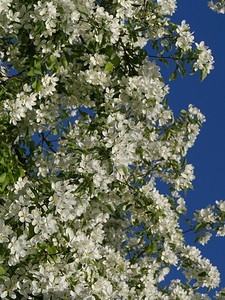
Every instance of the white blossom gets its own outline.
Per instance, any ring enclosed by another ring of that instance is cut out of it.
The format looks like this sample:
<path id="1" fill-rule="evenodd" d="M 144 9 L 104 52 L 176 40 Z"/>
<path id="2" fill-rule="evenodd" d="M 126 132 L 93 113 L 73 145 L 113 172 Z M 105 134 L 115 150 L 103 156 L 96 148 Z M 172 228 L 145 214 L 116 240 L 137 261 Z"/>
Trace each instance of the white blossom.
<path id="1" fill-rule="evenodd" d="M 205 118 L 198 108 L 191 105 L 177 117 L 169 107 L 166 98 L 169 93 L 169 87 L 164 81 L 158 62 L 162 60 L 167 61 L 163 53 L 165 49 L 181 73 L 188 63 L 193 72 L 200 70 L 202 78 L 212 70 L 214 61 L 211 51 L 203 42 L 197 43 L 189 26 L 184 19 L 180 24 L 174 24 L 170 19 L 177 9 L 177 0 L 144 1 L 128 0 L 99 1 L 89 0 L 14 1 L 0 0 L 0 32 L 2 44 L 0 70 L 1 87 L 0 116 L 0 138 L 3 142 L 0 151 L 0 188 L 1 192 L 0 211 L 0 271 L 1 275 L 0 294 L 1 299 L 37 299 L 104 299 L 207 299 L 207 294 L 201 294 L 202 289 L 216 288 L 220 281 L 218 270 L 203 256 L 198 248 L 188 245 L 180 219 L 181 214 L 186 214 L 185 194 L 195 178 L 193 165 L 186 162 L 187 152 L 194 144 Z M 225 202 L 221 200 L 214 205 L 197 210 L 194 214 L 195 229 L 199 241 L 203 246 L 211 237 L 211 229 L 217 231 L 216 236 L 225 236 L 223 213 L 225 209 Z M 172 267 L 183 272 L 187 282 L 183 283 L 178 279 L 172 280 L 166 288 L 162 287 Z M 212 9 L 223 13 L 223 1 L 208 4 Z M 170 191 L 162 195 L 159 180 L 168 186 Z M 144 50 L 148 42 L 156 56 Z"/>

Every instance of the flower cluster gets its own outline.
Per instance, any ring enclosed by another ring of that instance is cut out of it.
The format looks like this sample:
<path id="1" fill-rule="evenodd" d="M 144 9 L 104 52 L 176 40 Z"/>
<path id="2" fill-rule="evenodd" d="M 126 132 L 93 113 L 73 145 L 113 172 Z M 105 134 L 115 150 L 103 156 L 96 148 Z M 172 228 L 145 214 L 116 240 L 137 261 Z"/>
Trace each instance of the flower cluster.
<path id="1" fill-rule="evenodd" d="M 188 24 L 187 25 L 185 20 L 183 20 L 181 24 L 177 26 L 177 32 L 179 37 L 178 38 L 175 45 L 180 48 L 184 50 L 185 51 L 189 50 L 192 48 L 192 44 L 194 40 L 194 36 L 193 35 L 190 31 L 190 28 Z"/>
<path id="2" fill-rule="evenodd" d="M 224 221 L 225 211 L 225 201 L 221 200 L 220 201 L 216 201 L 216 205 L 211 206 L 210 204 L 207 208 L 206 208 L 199 210 L 197 210 L 194 214 L 195 216 L 194 220 L 198 223 L 194 228 L 197 234 L 197 238 L 196 238 L 199 242 L 200 243 L 204 245 L 205 244 L 209 241 L 212 235 L 212 233 L 210 232 L 217 231 L 216 236 L 225 236 L 225 225 Z"/>
<path id="3" fill-rule="evenodd" d="M 219 0 L 214 3 L 213 1 L 209 1 L 208 4 L 209 7 L 213 10 L 219 13 L 220 13 L 224 14 L 225 12 L 225 1 L 223 0 Z"/>
<path id="4" fill-rule="evenodd" d="M 0 38 L 3 46 L 0 52 L 1 63 L 0 118 L 0 138 L 4 143 L 0 165 L 0 263 L 0 298 L 5 299 L 175 299 L 207 299 L 207 291 L 203 292 L 203 288 L 210 289 L 219 286 L 219 272 L 200 252 L 197 248 L 189 246 L 185 240 L 180 223 L 180 215 L 186 213 L 184 195 L 194 179 L 194 166 L 187 164 L 186 153 L 193 146 L 205 118 L 198 109 L 191 105 L 176 118 L 167 104 L 168 85 L 163 81 L 157 59 L 167 62 L 159 48 L 171 52 L 169 57 L 184 68 L 184 60 L 196 71 L 209 73 L 213 63 L 211 52 L 202 42 L 193 49 L 194 39 L 188 24 L 184 21 L 179 25 L 171 23 L 169 18 L 175 11 L 177 4 L 175 0 L 114 0 L 94 1 L 52 0 L 48 2 L 41 0 L 33 2 L 4 0 L 0 2 Z M 219 221 L 213 207 L 195 213 L 198 224 L 195 228 L 196 232 Z M 171 266 L 183 271 L 186 281 L 172 280 L 168 287 L 162 288 L 163 281 L 170 272 Z M 159 53 L 154 60 L 144 48 L 148 44 Z M 160 180 L 169 186 L 168 194 L 160 194 Z M 219 219 L 223 218 L 224 202 L 218 202 Z M 224 229 L 221 225 L 217 235 L 224 235 Z M 210 235 L 204 234 L 204 243 Z"/>
<path id="5" fill-rule="evenodd" d="M 199 54 L 198 57 L 197 61 L 194 64 L 194 69 L 196 70 L 200 69 L 201 70 L 206 70 L 206 71 L 208 75 L 213 68 L 214 68 L 213 65 L 214 61 L 212 56 L 211 51 L 208 47 L 204 45 L 204 41 L 203 40 L 200 44 L 196 43 L 197 50 Z"/>

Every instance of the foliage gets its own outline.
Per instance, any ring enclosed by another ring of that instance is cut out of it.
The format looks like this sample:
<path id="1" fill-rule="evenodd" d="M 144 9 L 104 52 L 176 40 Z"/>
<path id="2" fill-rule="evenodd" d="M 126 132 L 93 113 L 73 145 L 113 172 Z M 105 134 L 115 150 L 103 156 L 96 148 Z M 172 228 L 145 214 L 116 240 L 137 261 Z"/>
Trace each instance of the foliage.
<path id="1" fill-rule="evenodd" d="M 204 42 L 196 43 L 187 23 L 175 24 L 169 18 L 176 10 L 176 0 L 101 0 L 67 0 L 38 1 L 32 0 L 0 0 L 0 59 L 0 186 L 1 190 L 0 215 L 0 294 L 2 299 L 207 299 L 208 292 L 219 285 L 219 272 L 208 259 L 203 258 L 198 248 L 187 244 L 180 226 L 180 218 L 186 211 L 184 197 L 194 178 L 192 164 L 187 164 L 186 153 L 193 144 L 205 119 L 199 110 L 191 105 L 176 118 L 167 103 L 168 86 L 164 82 L 157 63 L 161 62 L 174 67 L 170 80 L 174 80 L 179 72 L 183 78 L 188 68 L 192 74 L 200 70 L 200 79 L 204 80 L 213 68 L 213 56 Z M 224 235 L 225 202 L 221 201 L 210 207 L 195 213 L 195 223 L 187 219 L 190 228 L 196 233 L 196 242 L 206 243 L 214 229 L 220 237 Z M 170 272 L 172 265 L 183 272 L 185 280 L 171 280 L 169 286 L 164 286 L 164 279 Z M 169 185 L 168 195 L 161 194 L 156 186 L 159 179 Z M 222 12 L 223 1 L 209 4 L 212 9 Z M 149 54 L 144 47 L 148 44 L 153 51 Z"/>

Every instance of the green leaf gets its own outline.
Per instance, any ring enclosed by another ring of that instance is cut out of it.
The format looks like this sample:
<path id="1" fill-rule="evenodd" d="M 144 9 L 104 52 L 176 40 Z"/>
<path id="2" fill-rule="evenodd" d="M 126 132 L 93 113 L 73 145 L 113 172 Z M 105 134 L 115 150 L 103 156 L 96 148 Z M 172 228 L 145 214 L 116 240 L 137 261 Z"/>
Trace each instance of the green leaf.
<path id="1" fill-rule="evenodd" d="M 200 70 L 200 80 L 201 82 L 205 79 L 207 75 L 207 71 L 205 67 L 204 69 Z"/>
<path id="2" fill-rule="evenodd" d="M 45 30 L 45 24 L 46 23 L 42 22 L 39 24 L 40 25 L 36 27 L 36 31 L 35 31 L 34 35 L 37 35 L 41 33 Z"/>
<path id="3" fill-rule="evenodd" d="M 34 69 L 34 74 L 38 75 L 42 75 L 42 71 L 39 69 Z"/>
<path id="4" fill-rule="evenodd" d="M 75 191 L 75 193 L 78 193 L 85 189 L 87 185 L 87 180 L 86 179 L 81 183 L 80 184 Z"/>
<path id="5" fill-rule="evenodd" d="M 175 70 L 172 74 L 169 79 L 169 81 L 171 81 L 175 79 L 176 79 L 177 75 L 177 71 L 175 68 Z"/>
<path id="6" fill-rule="evenodd" d="M 35 149 L 35 143 L 32 139 L 31 142 L 30 140 L 28 144 L 29 146 L 30 153 L 33 153 Z"/>
<path id="7" fill-rule="evenodd" d="M 187 160 L 185 156 L 181 165 L 181 167 L 185 167 L 187 163 Z"/>
<path id="8" fill-rule="evenodd" d="M 184 115 L 182 116 L 187 116 L 188 115 L 187 110 L 186 112 L 183 108 L 180 112 L 180 114 Z"/>
<path id="9" fill-rule="evenodd" d="M 134 174 L 133 175 L 133 185 L 137 182 L 138 178 L 136 173 Z"/>
<path id="10" fill-rule="evenodd" d="M 36 85 L 35 91 L 38 93 L 41 89 L 41 80 L 38 80 L 37 87 Z"/>
<path id="11" fill-rule="evenodd" d="M 50 255 L 56 254 L 56 247 L 54 246 L 48 246 L 47 249 L 47 253 Z"/>
<path id="12" fill-rule="evenodd" d="M 56 73 L 59 73 L 60 69 L 60 64 L 61 63 L 57 62 L 56 71 Z"/>
<path id="13" fill-rule="evenodd" d="M 113 209 L 112 205 L 108 204 L 104 205 L 108 208 L 111 213 L 114 213 L 114 209 Z"/>
<path id="14" fill-rule="evenodd" d="M 150 248 L 150 250 L 152 254 L 157 253 L 157 246 L 155 242 L 156 241 L 151 241 Z"/>
<path id="15" fill-rule="evenodd" d="M 109 62 L 105 65 L 105 69 L 103 70 L 108 71 L 112 71 L 113 69 L 113 64 L 110 62 Z"/>
<path id="16" fill-rule="evenodd" d="M 103 49 L 102 48 L 102 53 L 103 53 L 109 57 L 109 59 L 112 55 L 114 51 L 114 47 L 109 45 L 107 46 Z"/>
<path id="17" fill-rule="evenodd" d="M 84 46 L 88 51 L 90 53 L 94 54 L 95 52 L 94 48 L 93 50 L 93 45 L 92 44 L 88 45 L 84 44 Z"/>
<path id="18" fill-rule="evenodd" d="M 47 246 L 45 242 L 41 242 L 43 243 L 37 245 L 37 249 L 42 251 L 46 249 L 46 245 Z"/>
<path id="19" fill-rule="evenodd" d="M 20 177 L 24 177 L 26 175 L 24 171 L 23 172 L 22 168 L 19 169 Z"/>
<path id="20" fill-rule="evenodd" d="M 4 88 L 3 90 L 2 88 L 0 91 L 0 96 L 4 94 L 5 92 Z"/>
<path id="21" fill-rule="evenodd" d="M 190 183 L 188 183 L 189 189 L 190 187 L 193 191 L 194 189 L 194 188 L 192 184 Z"/>
<path id="22" fill-rule="evenodd" d="M 167 107 L 168 99 L 169 98 L 165 98 L 164 102 L 163 103 L 164 108 L 166 105 Z"/>
<path id="23" fill-rule="evenodd" d="M 200 277 L 206 277 L 207 275 L 208 274 L 204 271 L 200 273 L 197 275 Z"/>
<path id="24" fill-rule="evenodd" d="M 120 59 L 118 56 L 115 56 L 111 61 L 114 66 L 118 66 L 119 65 L 121 60 Z"/>
<path id="25" fill-rule="evenodd" d="M 195 230 L 201 229 L 205 227 L 205 223 L 201 222 L 195 226 Z"/>
<path id="26" fill-rule="evenodd" d="M 35 89 L 37 85 L 37 79 L 35 79 L 35 80 L 32 84 L 32 88 Z"/>
<path id="27" fill-rule="evenodd" d="M 53 135 L 59 135 L 60 131 L 60 129 L 58 128 L 54 128 L 53 133 Z"/>
<path id="28" fill-rule="evenodd" d="M 185 77 L 186 71 L 183 65 L 182 64 L 181 76 L 183 79 L 184 75 Z"/>
<path id="29" fill-rule="evenodd" d="M 29 232 L 28 239 L 31 239 L 35 234 L 34 230 L 34 226 L 30 223 L 29 224 Z"/>
<path id="30" fill-rule="evenodd" d="M 94 192 L 94 188 L 95 188 L 93 181 L 90 181 L 89 186 L 89 192 L 91 196 Z"/>
<path id="31" fill-rule="evenodd" d="M 32 66 L 30 70 L 27 74 L 27 76 L 34 76 L 34 68 Z"/>
<path id="32" fill-rule="evenodd" d="M 123 165 L 121 166 L 123 171 L 126 176 L 127 176 L 128 172 L 127 174 L 127 168 Z"/>
<path id="33" fill-rule="evenodd" d="M 41 61 L 37 61 L 35 60 L 34 64 L 35 68 L 39 69 L 40 67 L 41 69 Z"/>
<path id="34" fill-rule="evenodd" d="M 50 58 L 51 63 L 55 62 L 56 61 L 56 57 L 54 55 L 50 55 L 49 60 Z"/>
<path id="35" fill-rule="evenodd" d="M 67 68 L 68 64 L 67 60 L 63 57 L 60 57 L 60 60 L 65 70 Z"/>
<path id="36" fill-rule="evenodd" d="M 168 69 L 169 65 L 169 64 L 167 60 L 165 59 L 162 60 L 162 61 L 166 66 Z"/>
<path id="37" fill-rule="evenodd" d="M 6 273 L 5 269 L 1 264 L 0 266 L 0 275 L 4 275 Z"/>
<path id="38" fill-rule="evenodd" d="M 6 175 L 8 174 L 4 173 L 0 175 L 0 183 L 4 183 L 5 179 L 6 179 Z"/>

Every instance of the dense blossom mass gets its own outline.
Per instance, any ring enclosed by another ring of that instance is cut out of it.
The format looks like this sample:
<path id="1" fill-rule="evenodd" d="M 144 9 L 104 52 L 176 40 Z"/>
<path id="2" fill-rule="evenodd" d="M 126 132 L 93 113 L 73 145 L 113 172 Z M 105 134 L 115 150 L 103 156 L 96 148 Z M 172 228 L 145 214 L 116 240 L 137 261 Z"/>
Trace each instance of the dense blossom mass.
<path id="1" fill-rule="evenodd" d="M 0 295 L 2 299 L 176 299 L 209 299 L 208 292 L 220 285 L 220 272 L 201 253 L 198 248 L 187 244 L 180 223 L 180 216 L 186 213 L 185 195 L 194 178 L 194 167 L 186 161 L 187 150 L 193 146 L 205 118 L 197 108 L 191 105 L 176 118 L 167 103 L 168 87 L 161 76 L 159 62 L 175 67 L 169 79 L 174 80 L 179 72 L 184 77 L 187 67 L 193 73 L 199 71 L 202 81 L 213 68 L 214 60 L 210 49 L 201 41 L 196 42 L 190 27 L 185 20 L 176 25 L 170 19 L 177 7 L 176 0 L 54 0 L 50 1 L 20 0 L 0 0 L 0 142 Z M 199 242 L 204 245 L 215 230 L 218 236 L 225 236 L 225 201 L 217 201 L 215 205 L 195 212 L 194 219 L 188 221 Z M 163 280 L 168 276 L 173 265 L 186 279 L 173 278 L 166 287 Z M 214 10 L 224 13 L 224 0 L 208 4 Z M 161 194 L 158 184 L 160 180 L 169 186 L 168 194 Z M 223 298 L 223 291 L 217 293 L 218 300 Z M 147 43 L 150 53 L 144 50 Z"/>
<path id="2" fill-rule="evenodd" d="M 211 9 L 219 13 L 220 13 L 224 14 L 225 12 L 225 1 L 223 0 L 219 0 L 215 2 L 211 1 L 208 4 Z"/>

